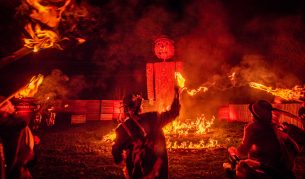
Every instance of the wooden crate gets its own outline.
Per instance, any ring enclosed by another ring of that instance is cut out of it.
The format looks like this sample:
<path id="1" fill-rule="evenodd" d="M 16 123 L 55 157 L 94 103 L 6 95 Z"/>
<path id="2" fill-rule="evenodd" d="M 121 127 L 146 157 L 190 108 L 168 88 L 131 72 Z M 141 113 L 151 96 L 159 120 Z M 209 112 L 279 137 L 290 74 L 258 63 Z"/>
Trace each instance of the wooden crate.
<path id="1" fill-rule="evenodd" d="M 113 120 L 113 114 L 111 113 L 112 114 L 107 114 L 103 113 L 99 116 L 101 116 L 100 119 L 103 120 Z"/>
<path id="2" fill-rule="evenodd" d="M 100 120 L 100 113 L 86 113 L 86 120 L 89 121 L 96 121 Z"/>
<path id="3" fill-rule="evenodd" d="M 71 124 L 79 124 L 86 123 L 86 115 L 72 115 L 71 118 Z"/>

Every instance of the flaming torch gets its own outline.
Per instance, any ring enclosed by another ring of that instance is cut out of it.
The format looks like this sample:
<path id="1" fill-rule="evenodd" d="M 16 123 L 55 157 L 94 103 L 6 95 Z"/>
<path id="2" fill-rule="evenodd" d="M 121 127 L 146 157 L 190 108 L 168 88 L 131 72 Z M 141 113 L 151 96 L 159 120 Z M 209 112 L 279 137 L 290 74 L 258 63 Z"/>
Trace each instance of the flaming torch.
<path id="1" fill-rule="evenodd" d="M 273 89 L 272 87 L 268 87 L 262 84 L 254 82 L 250 82 L 249 85 L 250 87 L 264 91 L 273 95 L 276 96 L 280 97 L 285 100 L 290 101 L 295 101 L 303 103 L 302 102 L 304 101 L 300 100 L 300 99 L 304 97 L 305 92 L 304 88 L 300 87 L 301 86 L 296 86 L 291 89 L 287 89 L 279 88 Z"/>
<path id="2" fill-rule="evenodd" d="M 21 98 L 32 97 L 37 93 L 38 89 L 38 87 L 42 84 L 44 77 L 44 76 L 40 74 L 36 76 L 34 76 L 32 77 L 29 83 L 24 86 L 21 88 L 19 90 L 8 97 L 3 101 L 0 103 L 0 107 L 6 103 L 6 102 L 15 97 L 16 98 Z"/>
<path id="3" fill-rule="evenodd" d="M 185 81 L 186 81 L 184 77 L 183 77 L 181 73 L 177 72 L 175 72 L 175 76 L 177 81 L 177 85 L 181 88 L 182 88 L 182 92 L 184 90 L 186 90 L 189 95 L 192 96 L 193 96 L 202 91 L 203 92 L 204 92 L 208 91 L 208 87 L 204 86 L 201 86 L 196 89 L 192 89 L 190 90 L 186 88 L 188 87 L 185 87 Z"/>
<path id="4" fill-rule="evenodd" d="M 3 58 L 0 61 L 0 68 L 7 64 L 17 60 L 18 59 L 33 52 L 37 52 L 43 49 L 52 48 L 63 49 L 60 45 L 61 41 L 68 38 L 61 38 L 57 30 L 62 17 L 62 14 L 70 3 L 72 0 L 63 0 L 55 2 L 43 1 L 48 5 L 43 5 L 40 0 L 23 0 L 23 3 L 27 5 L 32 10 L 29 16 L 32 21 L 24 26 L 25 31 L 29 34 L 30 38 L 23 38 L 24 43 L 24 47 L 21 48 L 13 53 L 13 54 Z M 84 43 L 86 41 L 81 38 L 76 38 L 78 44 Z"/>

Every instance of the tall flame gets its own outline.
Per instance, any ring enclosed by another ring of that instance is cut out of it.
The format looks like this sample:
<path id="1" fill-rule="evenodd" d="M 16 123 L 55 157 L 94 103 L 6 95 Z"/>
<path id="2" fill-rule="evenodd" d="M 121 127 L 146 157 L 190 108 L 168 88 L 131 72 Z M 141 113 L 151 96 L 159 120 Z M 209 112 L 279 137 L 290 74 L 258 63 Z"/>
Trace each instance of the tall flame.
<path id="1" fill-rule="evenodd" d="M 186 81 L 185 79 L 180 72 L 175 72 L 175 76 L 177 81 L 177 85 L 181 88 L 182 88 L 187 91 L 187 93 L 191 96 L 193 96 L 200 92 L 204 92 L 208 91 L 208 87 L 204 86 L 201 86 L 196 89 L 191 89 L 191 90 L 186 88 L 185 85 L 185 81 Z"/>
<path id="2" fill-rule="evenodd" d="M 38 91 L 38 87 L 42 84 L 44 77 L 44 76 L 40 74 L 36 76 L 33 76 L 28 84 L 23 88 L 16 93 L 15 96 L 17 98 L 29 97 L 33 97 L 37 92 Z"/>
<path id="3" fill-rule="evenodd" d="M 291 89 L 287 89 L 279 88 L 273 89 L 272 87 L 268 87 L 262 84 L 254 82 L 250 82 L 249 85 L 250 87 L 261 90 L 265 91 L 275 96 L 281 97 L 283 99 L 288 100 L 301 101 L 300 98 L 303 98 L 305 93 L 305 89 L 299 86 L 296 86 Z"/>

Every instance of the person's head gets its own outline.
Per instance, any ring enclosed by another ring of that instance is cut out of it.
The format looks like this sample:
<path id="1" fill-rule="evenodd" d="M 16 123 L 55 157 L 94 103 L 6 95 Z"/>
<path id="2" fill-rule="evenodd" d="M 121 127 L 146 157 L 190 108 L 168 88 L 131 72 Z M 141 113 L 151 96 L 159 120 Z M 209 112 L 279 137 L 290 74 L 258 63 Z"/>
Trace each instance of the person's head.
<path id="1" fill-rule="evenodd" d="M 124 97 L 123 102 L 124 111 L 125 115 L 130 117 L 131 114 L 137 114 L 141 113 L 142 109 L 142 102 L 143 98 L 140 95 L 133 93 L 130 94 Z"/>
<path id="2" fill-rule="evenodd" d="M 272 109 L 273 109 L 272 105 L 268 101 L 262 100 L 258 100 L 258 101 L 249 105 L 249 109 L 253 116 L 255 121 L 262 123 L 268 124 L 266 123 L 271 123 L 272 119 Z"/>

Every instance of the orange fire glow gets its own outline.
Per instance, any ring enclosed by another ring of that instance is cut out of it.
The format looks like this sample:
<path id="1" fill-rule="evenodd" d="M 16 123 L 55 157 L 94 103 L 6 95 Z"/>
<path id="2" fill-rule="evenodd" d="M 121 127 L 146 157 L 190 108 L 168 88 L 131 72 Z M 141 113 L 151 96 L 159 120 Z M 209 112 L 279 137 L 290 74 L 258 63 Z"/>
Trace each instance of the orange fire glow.
<path id="1" fill-rule="evenodd" d="M 176 77 L 178 87 L 183 88 L 185 87 L 185 79 L 182 75 L 181 73 L 177 72 L 175 72 L 175 79 Z"/>
<path id="2" fill-rule="evenodd" d="M 62 16 L 62 14 L 68 5 L 70 4 L 71 0 L 66 0 L 61 7 L 59 7 L 52 5 L 47 5 L 45 6 L 41 4 L 39 0 L 26 0 L 26 1 L 33 9 L 30 15 L 30 16 L 33 20 L 33 22 L 38 22 L 33 25 L 34 24 L 28 23 L 25 27 L 25 29 L 30 36 L 32 38 L 26 38 L 24 39 L 25 45 L 23 46 L 30 48 L 32 48 L 34 52 L 38 52 L 41 49 L 52 48 L 56 48 L 61 49 L 60 45 L 59 44 L 60 39 L 58 34 L 54 31 L 58 26 Z M 42 29 L 40 25 L 38 24 L 42 24 L 48 27 L 48 29 Z M 83 41 L 80 42 L 83 43 Z"/>
<path id="3" fill-rule="evenodd" d="M 204 86 L 201 86 L 196 89 L 192 89 L 190 90 L 185 87 L 185 81 L 186 81 L 184 77 L 183 77 L 181 73 L 177 72 L 175 72 L 175 76 L 177 81 L 177 85 L 184 90 L 186 90 L 187 93 L 191 96 L 193 96 L 200 92 L 204 92 L 208 91 L 208 87 Z"/>
<path id="4" fill-rule="evenodd" d="M 303 98 L 305 93 L 305 92 L 304 88 L 300 87 L 301 86 L 296 86 L 291 89 L 287 89 L 279 88 L 272 89 L 272 87 L 268 87 L 262 84 L 254 82 L 250 82 L 249 85 L 250 87 L 261 90 L 265 91 L 275 96 L 281 97 L 282 99 L 287 100 L 301 101 L 300 98 Z"/>
<path id="5" fill-rule="evenodd" d="M 188 119 L 182 121 L 179 119 L 174 121 L 163 128 L 163 130 L 167 140 L 167 148 L 170 149 L 199 149 L 215 147 L 217 146 L 217 140 L 210 139 L 204 140 L 205 136 L 209 131 L 214 122 L 215 118 L 216 117 L 212 117 L 212 119 L 208 120 L 203 113 L 199 116 L 198 116 L 196 120 Z"/>
<path id="6" fill-rule="evenodd" d="M 218 147 L 218 141 L 207 137 L 206 136 L 214 122 L 215 117 L 209 120 L 202 114 L 198 117 L 195 121 L 190 119 L 181 121 L 178 119 L 164 127 L 163 130 L 166 137 L 167 143 L 167 149 L 200 149 Z M 103 142 L 114 142 L 116 135 L 114 131 L 112 131 L 103 137 Z"/>
<path id="7" fill-rule="evenodd" d="M 44 77 L 44 76 L 40 74 L 36 76 L 33 76 L 29 83 L 15 94 L 16 99 L 17 98 L 32 97 L 37 93 L 38 89 L 38 87 L 42 84 Z"/>
<path id="8" fill-rule="evenodd" d="M 24 40 L 25 44 L 24 46 L 29 48 L 33 48 L 34 53 L 35 52 L 37 52 L 41 49 L 44 49 L 53 47 L 56 48 L 61 49 L 60 45 L 58 44 L 59 40 L 59 36 L 54 31 L 48 30 L 42 30 L 40 26 L 41 25 L 36 24 L 34 31 L 31 24 L 27 24 L 25 28 L 31 37 L 32 38 L 25 38 Z"/>
<path id="9" fill-rule="evenodd" d="M 61 19 L 62 14 L 71 1 L 72 0 L 66 0 L 64 4 L 60 7 L 52 6 L 54 5 L 49 5 L 45 6 L 41 4 L 39 0 L 26 0 L 26 1 L 29 5 L 33 7 L 34 10 L 31 12 L 30 17 L 52 28 L 53 28 L 57 27 Z"/>

